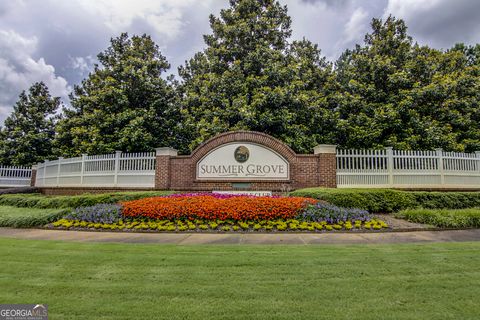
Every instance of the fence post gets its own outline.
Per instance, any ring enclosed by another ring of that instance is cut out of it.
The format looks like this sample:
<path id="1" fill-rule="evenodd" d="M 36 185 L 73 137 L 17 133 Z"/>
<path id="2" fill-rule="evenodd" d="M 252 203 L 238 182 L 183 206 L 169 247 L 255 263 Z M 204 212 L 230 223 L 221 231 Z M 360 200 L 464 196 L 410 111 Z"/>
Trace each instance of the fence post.
<path id="1" fill-rule="evenodd" d="M 49 161 L 50 160 L 46 160 L 44 161 L 43 174 L 43 186 L 45 186 L 46 171 L 47 165 Z"/>
<path id="2" fill-rule="evenodd" d="M 480 172 L 480 151 L 475 151 L 476 159 L 477 159 L 476 162 L 476 170 Z"/>
<path id="3" fill-rule="evenodd" d="M 438 148 L 437 147 L 436 152 L 438 163 L 438 168 L 440 175 L 441 186 L 445 184 L 444 170 L 443 157 L 443 150 L 442 148 Z"/>
<path id="4" fill-rule="evenodd" d="M 57 173 L 56 182 L 56 186 L 59 187 L 60 177 L 61 165 L 61 161 L 63 158 L 64 157 L 60 157 L 58 158 Z"/>
<path id="5" fill-rule="evenodd" d="M 34 165 L 33 164 L 31 168 L 30 185 L 31 187 L 35 187 L 36 185 L 36 181 L 38 166 L 38 164 Z"/>
<path id="6" fill-rule="evenodd" d="M 387 162 L 388 180 L 389 187 L 393 187 L 394 181 L 394 177 L 393 172 L 394 168 L 393 149 L 393 147 L 386 147 Z"/>
<path id="7" fill-rule="evenodd" d="M 80 185 L 83 185 L 84 179 L 85 164 L 85 160 L 87 155 L 86 154 L 82 154 L 81 165 L 80 181 Z"/>
<path id="8" fill-rule="evenodd" d="M 120 163 L 120 158 L 122 151 L 115 151 L 115 163 L 114 180 L 114 186 L 117 187 L 118 179 L 118 175 Z"/>

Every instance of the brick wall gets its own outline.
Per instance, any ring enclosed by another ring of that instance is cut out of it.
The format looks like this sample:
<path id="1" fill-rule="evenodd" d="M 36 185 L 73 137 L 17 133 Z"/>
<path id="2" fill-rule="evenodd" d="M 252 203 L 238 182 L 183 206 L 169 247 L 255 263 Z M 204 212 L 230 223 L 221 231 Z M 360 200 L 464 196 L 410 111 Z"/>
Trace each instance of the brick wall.
<path id="1" fill-rule="evenodd" d="M 166 155 L 159 155 L 161 156 L 156 156 L 155 185 L 155 189 L 158 189 L 162 190 L 169 189 L 171 176 L 170 175 L 170 156 Z"/>
<path id="2" fill-rule="evenodd" d="M 336 179 L 336 154 L 326 153 L 328 154 L 319 154 L 318 162 L 319 162 L 318 168 L 319 172 L 318 177 L 319 178 L 318 183 L 321 186 L 331 188 L 337 188 Z"/>
<path id="3" fill-rule="evenodd" d="M 237 131 L 220 134 L 214 137 L 200 145 L 189 156 L 157 155 L 156 162 L 156 168 L 155 189 L 164 189 L 198 191 L 225 190 L 243 190 L 234 187 L 231 183 L 240 182 L 248 184 L 244 189 L 253 190 L 286 191 L 308 187 L 336 187 L 336 162 L 335 153 L 325 153 L 302 155 L 298 155 L 289 147 L 282 142 L 264 133 L 248 131 Z M 196 163 L 213 149 L 230 142 L 251 142 L 267 147 L 284 157 L 290 163 L 290 180 L 268 181 L 263 180 L 239 181 L 232 180 L 208 181 L 196 179 Z"/>

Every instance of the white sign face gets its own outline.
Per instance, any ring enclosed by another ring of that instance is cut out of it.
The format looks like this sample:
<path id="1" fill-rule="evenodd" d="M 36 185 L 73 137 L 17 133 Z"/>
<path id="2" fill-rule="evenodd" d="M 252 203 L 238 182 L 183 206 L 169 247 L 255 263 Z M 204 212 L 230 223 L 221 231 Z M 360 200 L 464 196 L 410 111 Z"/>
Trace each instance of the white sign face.
<path id="1" fill-rule="evenodd" d="M 260 196 L 272 196 L 272 192 L 270 191 L 242 191 L 236 190 L 238 191 L 212 191 L 212 193 L 217 194 L 236 195 L 241 195 Z"/>
<path id="2" fill-rule="evenodd" d="M 226 144 L 212 150 L 197 163 L 196 178 L 202 180 L 289 180 L 289 163 L 281 156 L 272 150 L 266 147 L 252 143 L 244 142 L 237 142 Z"/>

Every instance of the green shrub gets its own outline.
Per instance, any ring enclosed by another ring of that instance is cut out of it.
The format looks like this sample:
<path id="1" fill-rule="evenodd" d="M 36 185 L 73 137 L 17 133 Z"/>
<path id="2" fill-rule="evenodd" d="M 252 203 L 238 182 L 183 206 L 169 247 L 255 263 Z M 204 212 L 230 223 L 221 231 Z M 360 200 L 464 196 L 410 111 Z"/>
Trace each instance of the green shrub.
<path id="1" fill-rule="evenodd" d="M 73 208 L 91 206 L 101 203 L 116 203 L 122 201 L 127 201 L 156 196 L 162 196 L 174 193 L 173 192 L 167 191 L 139 191 L 137 192 L 123 192 L 99 194 L 85 194 L 73 196 L 47 196 L 39 194 L 18 194 L 0 195 L 0 205 L 19 207 L 38 208 Z"/>
<path id="2" fill-rule="evenodd" d="M 343 189 L 321 188 L 308 188 L 294 191 L 290 193 L 293 196 L 310 197 L 325 201 L 338 206 L 349 208 L 357 208 L 367 210 L 372 213 L 383 213 L 396 212 L 405 209 L 426 208 L 445 209 L 471 208 L 480 206 L 480 192 L 436 192 L 414 191 L 406 191 L 387 189 Z"/>
<path id="3" fill-rule="evenodd" d="M 423 208 L 438 209 L 456 209 L 469 208 L 480 207 L 480 192 L 412 192 L 418 205 Z"/>
<path id="4" fill-rule="evenodd" d="M 428 224 L 444 228 L 465 228 L 472 227 L 476 228 L 480 227 L 480 208 L 471 208 L 469 209 L 460 209 L 456 210 L 446 209 L 411 209 L 403 210 L 395 214 L 395 217 L 405 219 L 412 222 Z"/>
<path id="5" fill-rule="evenodd" d="M 356 208 L 366 210 L 373 213 L 382 212 L 392 212 L 407 208 L 416 207 L 415 197 L 410 193 L 388 189 L 342 189 L 320 188 L 309 188 L 307 189 L 302 189 L 292 192 L 291 195 L 294 196 L 309 197 L 325 201 L 338 206 L 348 208 Z"/>
<path id="6" fill-rule="evenodd" d="M 55 221 L 59 219 L 69 211 L 65 209 L 41 209 L 23 208 L 19 208 L 7 206 L 0 206 L 0 227 L 4 227 L 27 228 L 31 227 L 42 226 Z"/>

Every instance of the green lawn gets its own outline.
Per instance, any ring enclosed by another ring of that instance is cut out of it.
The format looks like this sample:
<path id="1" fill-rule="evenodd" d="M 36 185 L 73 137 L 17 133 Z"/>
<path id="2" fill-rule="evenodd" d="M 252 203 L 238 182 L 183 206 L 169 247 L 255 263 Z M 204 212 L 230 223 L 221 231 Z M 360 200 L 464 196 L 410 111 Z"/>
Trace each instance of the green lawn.
<path id="1" fill-rule="evenodd" d="M 30 227 L 42 225 L 55 221 L 62 217 L 65 212 L 65 209 L 47 209 L 25 208 L 21 208 L 10 206 L 0 206 L 0 227 Z"/>
<path id="2" fill-rule="evenodd" d="M 478 298 L 480 294 L 480 242 L 467 243 L 375 245 L 283 246 L 171 246 L 147 244 L 83 243 L 0 239 L 0 303 L 48 303 L 51 319 L 470 319 L 478 319 Z"/>

